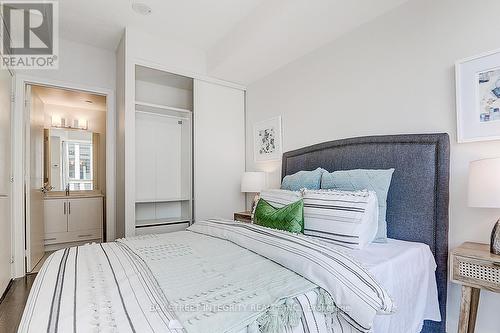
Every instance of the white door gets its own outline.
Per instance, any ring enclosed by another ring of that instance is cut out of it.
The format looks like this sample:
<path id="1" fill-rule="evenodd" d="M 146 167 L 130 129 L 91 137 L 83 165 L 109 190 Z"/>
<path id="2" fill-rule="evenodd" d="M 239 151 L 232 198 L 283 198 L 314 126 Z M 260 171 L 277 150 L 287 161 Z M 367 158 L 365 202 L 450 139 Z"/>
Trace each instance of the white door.
<path id="1" fill-rule="evenodd" d="M 10 146 L 11 144 L 10 127 L 11 93 L 11 77 L 10 72 L 4 69 L 0 69 L 0 296 L 4 292 L 11 278 L 11 231 L 10 208 L 10 184 L 11 162 Z"/>
<path id="2" fill-rule="evenodd" d="M 27 202 L 26 217 L 27 251 L 27 271 L 31 272 L 44 255 L 44 213 L 43 194 L 41 190 L 43 186 L 43 171 L 44 161 L 43 157 L 44 139 L 44 121 L 43 102 L 35 95 L 31 95 L 31 87 L 27 85 L 25 94 L 26 102 L 29 118 L 28 127 L 26 131 L 27 138 L 26 153 L 27 174 L 26 185 Z"/>
<path id="3" fill-rule="evenodd" d="M 241 192 L 240 187 L 241 176 L 245 170 L 245 146 L 244 91 L 202 81 L 194 80 L 194 190 L 195 221 L 210 218 L 232 218 L 234 212 L 243 211 L 245 207 L 244 196 Z"/>

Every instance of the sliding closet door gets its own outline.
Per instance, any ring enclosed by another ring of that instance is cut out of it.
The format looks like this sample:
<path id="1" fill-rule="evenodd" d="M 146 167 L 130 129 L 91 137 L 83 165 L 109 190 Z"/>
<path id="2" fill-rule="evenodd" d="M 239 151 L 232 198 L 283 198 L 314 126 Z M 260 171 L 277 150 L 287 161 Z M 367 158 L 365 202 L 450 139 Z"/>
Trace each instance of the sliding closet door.
<path id="1" fill-rule="evenodd" d="M 0 69 L 0 295 L 3 293 L 9 282 L 11 277 L 11 266 L 10 262 L 11 256 L 11 231 L 10 208 L 10 175 L 11 171 L 10 147 L 11 143 L 10 130 L 10 119 L 11 105 L 10 101 L 11 87 L 11 77 L 10 72 L 4 69 Z"/>
<path id="2" fill-rule="evenodd" d="M 198 80 L 194 81 L 194 186 L 195 190 L 194 197 L 195 217 L 196 221 L 209 218 L 232 218 L 234 212 L 243 211 L 245 207 L 244 196 L 240 190 L 240 180 L 245 168 L 245 135 L 244 112 L 244 91 Z"/>

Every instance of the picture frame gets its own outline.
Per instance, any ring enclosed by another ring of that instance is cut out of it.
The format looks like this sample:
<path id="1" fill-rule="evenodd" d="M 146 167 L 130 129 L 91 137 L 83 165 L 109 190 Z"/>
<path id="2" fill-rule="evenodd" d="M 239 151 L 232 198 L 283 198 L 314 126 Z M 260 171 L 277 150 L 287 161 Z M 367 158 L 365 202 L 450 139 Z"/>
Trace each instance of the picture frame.
<path id="1" fill-rule="evenodd" d="M 456 87 L 457 136 L 458 143 L 473 142 L 495 140 L 500 140 L 500 49 L 457 61 L 455 65 Z"/>
<path id="2" fill-rule="evenodd" d="M 258 162 L 274 160 L 280 160 L 282 157 L 282 139 L 281 116 L 279 116 L 255 123 L 253 127 L 254 151 L 254 161 Z"/>

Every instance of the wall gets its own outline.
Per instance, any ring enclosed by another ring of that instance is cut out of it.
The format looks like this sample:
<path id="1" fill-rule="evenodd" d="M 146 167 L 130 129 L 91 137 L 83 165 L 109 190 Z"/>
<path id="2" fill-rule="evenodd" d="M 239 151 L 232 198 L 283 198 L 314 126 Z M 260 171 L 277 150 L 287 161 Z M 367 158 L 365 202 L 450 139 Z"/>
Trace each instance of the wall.
<path id="1" fill-rule="evenodd" d="M 127 56 L 131 59 L 141 60 L 150 63 L 154 63 L 170 71 L 202 74 L 206 74 L 206 56 L 204 51 L 169 41 L 165 40 L 160 36 L 156 36 L 142 32 L 132 28 L 127 28 Z"/>
<path id="2" fill-rule="evenodd" d="M 42 79 L 54 81 L 58 81 L 73 85 L 83 86 L 98 87 L 111 90 L 115 90 L 115 57 L 114 52 L 67 40 L 61 39 L 59 42 L 59 69 L 55 70 L 27 70 L 17 71 L 17 74 L 23 74 Z"/>
<path id="3" fill-rule="evenodd" d="M 404 5 L 365 25 L 250 85 L 247 92 L 247 170 L 270 170 L 269 181 L 274 187 L 279 184 L 280 162 L 256 164 L 253 159 L 252 123 L 279 115 L 283 116 L 283 138 L 285 151 L 325 141 L 348 137 L 377 134 L 448 132 L 451 137 L 450 230 L 450 247 L 454 247 L 465 241 L 488 242 L 493 223 L 500 215 L 500 210 L 467 208 L 466 198 L 468 163 L 475 159 L 500 156 L 500 142 L 495 141 L 465 144 L 456 144 L 456 129 L 454 64 L 456 60 L 500 47 L 499 20 L 500 2 L 493 0 L 470 1 L 466 0 L 411 0 Z M 500 296 L 482 291 L 476 333 L 498 332 Z M 448 332 L 456 331 L 460 297 L 460 287 L 450 284 L 448 302 Z"/>

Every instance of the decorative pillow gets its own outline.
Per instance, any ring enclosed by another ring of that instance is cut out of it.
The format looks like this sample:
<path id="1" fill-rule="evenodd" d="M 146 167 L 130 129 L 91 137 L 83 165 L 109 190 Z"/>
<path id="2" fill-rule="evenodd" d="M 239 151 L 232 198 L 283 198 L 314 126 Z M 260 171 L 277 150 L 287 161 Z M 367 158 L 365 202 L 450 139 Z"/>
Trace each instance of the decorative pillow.
<path id="1" fill-rule="evenodd" d="M 304 205 L 304 234 L 329 242 L 339 245 L 351 248 L 360 249 L 373 241 L 377 233 L 378 225 L 378 206 L 376 193 L 372 191 L 360 191 L 350 192 L 346 191 L 326 190 L 312 191 L 306 190 L 303 197 Z"/>
<path id="2" fill-rule="evenodd" d="M 262 226 L 296 233 L 302 233 L 304 229 L 304 207 L 302 199 L 280 208 L 275 208 L 265 200 L 261 198 L 258 203 L 255 210 L 255 223 Z"/>
<path id="3" fill-rule="evenodd" d="M 332 189 L 346 191 L 370 190 L 376 193 L 378 200 L 379 211 L 378 222 L 378 231 L 374 242 L 387 242 L 387 224 L 386 219 L 387 201 L 387 197 L 392 178 L 393 173 L 395 169 L 391 168 L 386 170 L 374 170 L 360 169 L 344 171 L 336 171 L 332 173 L 325 172 L 322 177 L 321 186 L 322 189 Z"/>
<path id="4" fill-rule="evenodd" d="M 275 207 L 280 208 L 294 202 L 298 201 L 302 199 L 302 195 L 301 191 L 293 191 L 278 189 L 270 189 L 266 190 L 262 190 L 260 193 L 260 197 L 268 202 Z"/>
<path id="5" fill-rule="evenodd" d="M 294 174 L 286 176 L 284 178 L 281 185 L 281 189 L 295 191 L 297 191 L 305 188 L 306 189 L 317 190 L 321 188 L 321 180 L 323 172 L 327 171 L 321 168 L 317 168 L 316 170 L 310 171 L 300 171 Z"/>

